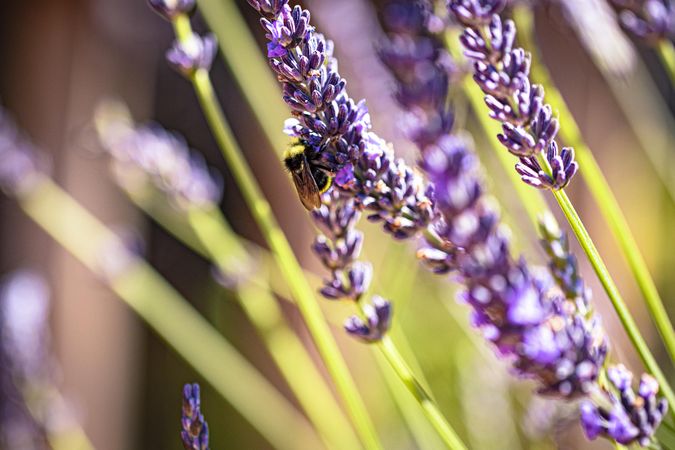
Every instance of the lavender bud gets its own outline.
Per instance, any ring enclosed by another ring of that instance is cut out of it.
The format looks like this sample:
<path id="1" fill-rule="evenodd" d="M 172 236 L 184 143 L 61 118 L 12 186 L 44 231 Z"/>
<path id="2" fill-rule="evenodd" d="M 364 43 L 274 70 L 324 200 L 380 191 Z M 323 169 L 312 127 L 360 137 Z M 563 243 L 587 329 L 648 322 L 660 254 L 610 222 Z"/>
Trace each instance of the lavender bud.
<path id="1" fill-rule="evenodd" d="M 657 397 L 659 387 L 658 383 L 652 376 L 645 374 L 641 376 L 637 394 L 632 387 L 632 373 L 622 365 L 609 367 L 607 374 L 613 388 L 603 389 L 599 392 L 604 396 L 604 403 L 600 405 L 589 401 L 584 401 L 581 406 L 581 422 L 588 438 L 593 439 L 602 436 L 624 445 L 637 444 L 644 446 L 649 445 L 655 432 L 658 428 L 668 409 L 668 404 L 665 399 Z"/>
<path id="2" fill-rule="evenodd" d="M 357 316 L 350 317 L 345 323 L 344 328 L 350 335 L 368 343 L 372 343 L 380 341 L 389 329 L 391 325 L 392 311 L 392 306 L 390 302 L 376 295 L 372 300 L 372 304 L 368 304 L 364 306 L 364 313 L 366 321 Z"/>
<path id="3" fill-rule="evenodd" d="M 195 0 L 147 0 L 150 8 L 165 19 L 169 21 L 182 14 L 187 14 L 193 11 L 195 6 Z"/>
<path id="4" fill-rule="evenodd" d="M 171 66 L 186 77 L 191 77 L 198 70 L 210 70 L 212 63 L 217 52 L 217 46 L 215 36 L 211 34 L 201 37 L 196 34 L 192 34 L 186 42 L 174 41 L 173 46 L 166 52 L 166 59 Z"/>
<path id="5" fill-rule="evenodd" d="M 516 30 L 514 22 L 509 20 L 503 22 L 497 13 L 504 5 L 504 1 L 492 0 L 449 0 L 448 8 L 466 28 L 460 38 L 467 57 L 474 61 L 474 79 L 484 92 L 486 104 L 490 110 L 490 116 L 502 123 L 503 133 L 498 135 L 499 140 L 511 153 L 521 159 L 515 168 L 525 183 L 543 189 L 560 190 L 567 186 L 578 169 L 578 165 L 574 160 L 574 151 L 570 148 L 564 148 L 559 152 L 555 139 L 559 125 L 552 113 L 552 108 L 544 102 L 544 91 L 541 86 L 530 84 L 530 55 L 521 48 L 514 48 Z M 543 168 L 538 158 L 547 160 Z"/>
<path id="6" fill-rule="evenodd" d="M 198 384 L 185 384 L 183 390 L 181 425 L 182 425 L 181 438 L 183 445 L 186 450 L 209 450 L 209 440 L 208 425 L 204 417 L 201 412 L 200 399 L 200 388 Z"/>

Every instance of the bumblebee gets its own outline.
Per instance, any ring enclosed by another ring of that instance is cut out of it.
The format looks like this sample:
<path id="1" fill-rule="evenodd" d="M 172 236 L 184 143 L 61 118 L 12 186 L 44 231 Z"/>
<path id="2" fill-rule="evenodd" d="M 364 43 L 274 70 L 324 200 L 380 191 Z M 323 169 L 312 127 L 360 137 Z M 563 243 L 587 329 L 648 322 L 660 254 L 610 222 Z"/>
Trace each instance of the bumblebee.
<path id="1" fill-rule="evenodd" d="M 317 161 L 317 155 L 313 148 L 304 140 L 296 139 L 291 144 L 287 151 L 284 153 L 283 160 L 285 166 L 292 176 L 293 182 L 299 197 L 304 207 L 309 211 L 321 207 L 321 194 L 325 192 L 331 187 L 333 178 L 331 172 Z"/>

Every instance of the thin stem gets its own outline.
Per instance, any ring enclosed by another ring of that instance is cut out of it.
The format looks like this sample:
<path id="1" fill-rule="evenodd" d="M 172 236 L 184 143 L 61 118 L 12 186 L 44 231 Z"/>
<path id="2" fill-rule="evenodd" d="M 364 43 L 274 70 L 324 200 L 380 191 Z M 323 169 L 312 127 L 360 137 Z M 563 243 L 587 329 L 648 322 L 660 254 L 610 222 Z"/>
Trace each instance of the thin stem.
<path id="1" fill-rule="evenodd" d="M 656 361 L 618 290 L 601 257 L 584 226 L 582 221 L 564 190 L 560 190 L 553 193 L 567 219 L 574 231 L 582 247 L 586 253 L 616 312 L 633 345 L 641 358 L 645 366 L 658 381 L 661 389 L 670 404 L 675 404 L 675 396 L 665 376 Z"/>
<path id="2" fill-rule="evenodd" d="M 584 141 L 578 126 L 559 91 L 555 88 L 546 69 L 539 61 L 536 54 L 532 55 L 532 77 L 543 86 L 547 95 L 547 99 L 553 108 L 558 110 L 561 122 L 565 125 L 560 127 L 560 136 L 570 145 L 574 147 L 581 168 L 580 172 L 612 233 L 617 241 L 644 298 L 650 313 L 662 338 L 671 360 L 675 360 L 675 332 L 657 288 L 618 202 L 591 151 Z M 514 13 L 518 28 L 528 47 L 535 50 L 532 34 L 531 13 L 526 7 L 518 7 Z"/>
<path id="3" fill-rule="evenodd" d="M 287 107 L 281 100 L 281 93 L 272 73 L 269 69 L 266 59 L 262 57 L 258 45 L 235 2 L 230 0 L 196 0 L 204 19 L 209 27 L 217 36 L 224 60 L 236 83 L 243 95 L 272 149 L 280 151 L 286 146 L 285 136 L 279 132 L 288 113 Z"/>
<path id="4" fill-rule="evenodd" d="M 369 449 L 380 449 L 381 445 L 371 420 L 345 362 L 323 317 L 312 290 L 303 275 L 302 269 L 276 220 L 235 139 L 216 98 L 208 72 L 200 68 L 190 78 L 209 125 L 237 184 L 273 255 L 287 282 L 301 314 L 325 364 L 344 402 L 353 424 L 365 447 Z M 174 20 L 174 27 L 179 40 L 184 43 L 191 35 L 189 20 L 184 14 Z"/>
<path id="5" fill-rule="evenodd" d="M 274 361 L 310 419 L 329 448 L 360 448 L 359 442 L 347 420 L 301 341 L 286 323 L 283 314 L 266 281 L 259 273 L 255 263 L 233 233 L 225 231 L 226 225 L 214 221 L 212 211 L 194 207 L 188 213 L 189 222 L 197 235 L 220 270 L 235 283 L 235 293 L 246 315 L 262 337 Z"/>
<path id="6" fill-rule="evenodd" d="M 141 259 L 133 258 L 122 271 L 111 273 L 102 268 L 102 252 L 125 248 L 119 238 L 49 179 L 43 177 L 18 201 L 23 210 L 54 239 L 103 280 L 120 298 L 182 357 L 270 443 L 277 448 L 292 450 L 304 445 L 308 448 L 318 448 L 321 444 L 314 432 L 302 415 L 232 346 L 150 266 Z M 289 435 L 288 429 L 298 430 L 297 435 Z"/>
<path id="7" fill-rule="evenodd" d="M 422 407 L 426 416 L 438 433 L 447 447 L 454 450 L 466 450 L 467 448 L 461 440 L 454 430 L 446 420 L 431 397 L 424 388 L 418 381 L 412 371 L 405 362 L 389 337 L 385 336 L 378 345 L 382 353 L 406 387 Z"/>
<path id="8" fill-rule="evenodd" d="M 675 85 L 675 49 L 672 42 L 666 39 L 662 39 L 659 43 L 656 48 L 662 63 L 669 76 L 672 85 Z"/>

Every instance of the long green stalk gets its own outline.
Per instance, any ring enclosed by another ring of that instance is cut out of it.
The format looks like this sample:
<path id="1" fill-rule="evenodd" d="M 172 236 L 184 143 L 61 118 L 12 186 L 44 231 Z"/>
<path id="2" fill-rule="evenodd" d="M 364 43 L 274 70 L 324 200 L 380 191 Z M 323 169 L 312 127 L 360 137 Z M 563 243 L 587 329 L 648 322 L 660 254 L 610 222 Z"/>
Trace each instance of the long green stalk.
<path id="1" fill-rule="evenodd" d="M 308 448 L 319 448 L 321 444 L 311 427 L 300 413 L 271 384 L 156 272 L 145 262 L 137 258 L 132 259 L 121 272 L 111 273 L 101 266 L 102 252 L 125 248 L 118 237 L 50 180 L 43 176 L 33 185 L 32 189 L 19 198 L 19 204 L 26 213 L 55 240 L 87 267 L 102 278 L 116 294 L 187 362 L 276 448 L 292 450 L 304 445 Z M 297 434 L 289 434 L 287 430 L 297 430 Z"/>
<path id="2" fill-rule="evenodd" d="M 661 390 L 671 405 L 675 400 L 675 396 L 669 383 L 651 352 L 610 274 L 582 221 L 564 190 L 558 190 L 553 193 L 561 208 L 588 257 L 590 262 L 609 297 L 616 312 L 633 345 L 641 358 L 645 366 L 659 382 Z"/>
<path id="3" fill-rule="evenodd" d="M 370 418 L 346 364 L 328 327 L 324 320 L 311 288 L 304 277 L 302 269 L 293 252 L 284 234 L 277 223 L 271 209 L 241 152 L 216 98 L 208 71 L 199 68 L 190 78 L 209 125 L 228 165 L 273 255 L 287 282 L 309 331 L 344 402 L 353 424 L 365 447 L 369 449 L 380 449 L 381 445 Z M 173 21 L 175 31 L 180 42 L 187 42 L 192 35 L 188 17 L 182 14 Z"/>
<path id="4" fill-rule="evenodd" d="M 416 378 L 412 371 L 402 358 L 395 346 L 389 337 L 385 336 L 378 345 L 382 353 L 406 387 L 421 406 L 425 415 L 440 436 L 447 447 L 451 449 L 466 450 L 467 448 L 442 414 L 429 394 Z"/>
<path id="5" fill-rule="evenodd" d="M 268 285 L 256 269 L 256 265 L 232 232 L 225 231 L 227 224 L 214 222 L 212 212 L 198 208 L 193 208 L 188 212 L 190 224 L 213 260 L 224 275 L 232 279 L 235 286 L 234 290 L 245 313 L 261 335 L 272 357 L 311 421 L 316 427 L 328 448 L 341 449 L 345 448 L 354 449 L 360 448 L 359 442 L 347 420 L 301 341 L 285 322 L 282 312 Z"/>
<path id="6" fill-rule="evenodd" d="M 581 168 L 580 172 L 612 233 L 616 239 L 647 304 L 649 311 L 670 356 L 675 361 L 675 333 L 656 286 L 619 204 L 590 149 L 585 143 L 578 126 L 560 93 L 552 82 L 546 69 L 539 61 L 534 47 L 532 13 L 528 8 L 520 6 L 514 10 L 514 18 L 525 45 L 533 52 L 531 69 L 533 78 L 545 88 L 547 100 L 558 113 L 563 124 L 560 128 L 560 135 L 565 142 L 574 147 Z"/>
<path id="7" fill-rule="evenodd" d="M 675 48 L 670 40 L 664 39 L 658 44 L 656 49 L 662 62 L 665 69 L 669 76 L 672 85 L 675 85 Z"/>

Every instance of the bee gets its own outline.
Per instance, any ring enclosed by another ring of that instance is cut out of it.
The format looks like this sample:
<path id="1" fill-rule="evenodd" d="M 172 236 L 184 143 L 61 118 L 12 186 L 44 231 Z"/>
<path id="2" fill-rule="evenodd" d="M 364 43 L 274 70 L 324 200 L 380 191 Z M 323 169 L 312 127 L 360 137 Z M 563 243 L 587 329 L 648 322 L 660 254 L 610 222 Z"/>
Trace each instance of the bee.
<path id="1" fill-rule="evenodd" d="M 291 174 L 298 195 L 304 207 L 309 211 L 321 207 L 321 194 L 325 192 L 331 187 L 333 178 L 331 172 L 317 161 L 317 156 L 312 147 L 306 141 L 299 139 L 295 139 L 291 144 L 284 154 L 283 159 L 284 165 Z"/>

